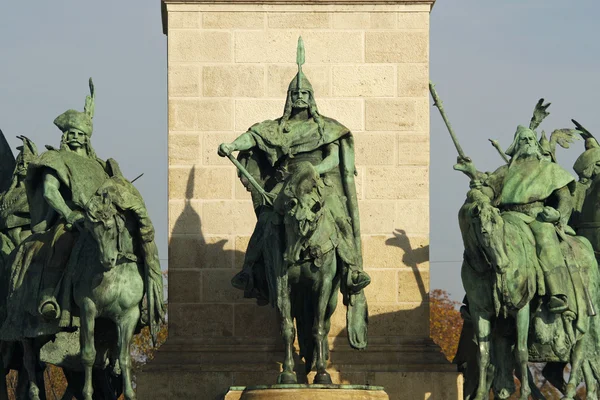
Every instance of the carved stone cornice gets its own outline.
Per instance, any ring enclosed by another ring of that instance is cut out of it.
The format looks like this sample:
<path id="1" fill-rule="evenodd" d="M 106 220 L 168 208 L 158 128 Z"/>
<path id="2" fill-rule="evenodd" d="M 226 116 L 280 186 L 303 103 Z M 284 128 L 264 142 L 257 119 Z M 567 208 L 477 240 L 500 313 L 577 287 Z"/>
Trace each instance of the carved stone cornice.
<path id="1" fill-rule="evenodd" d="M 309 7 L 313 6 L 322 7 L 331 7 L 340 6 L 344 7 L 361 6 L 365 7 L 394 6 L 409 6 L 413 5 L 422 6 L 428 6 L 431 11 L 436 0 L 161 0 L 163 33 L 167 34 L 168 30 L 167 13 L 167 5 L 188 5 L 223 6 L 228 7 L 251 6 L 273 7 L 282 6 L 298 6 Z"/>

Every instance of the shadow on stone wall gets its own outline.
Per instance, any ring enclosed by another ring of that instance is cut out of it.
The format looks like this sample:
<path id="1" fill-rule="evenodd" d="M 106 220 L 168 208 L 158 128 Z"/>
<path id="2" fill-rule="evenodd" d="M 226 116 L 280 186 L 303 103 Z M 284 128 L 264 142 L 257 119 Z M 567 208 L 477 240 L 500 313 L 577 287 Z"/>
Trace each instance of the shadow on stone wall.
<path id="1" fill-rule="evenodd" d="M 213 337 L 218 336 L 267 338 L 276 334 L 278 323 L 270 306 L 258 307 L 254 300 L 242 300 L 243 293 L 231 286 L 230 280 L 241 268 L 245 252 L 227 249 L 234 246 L 225 239 L 214 239 L 203 236 L 201 217 L 194 205 L 195 167 L 189 173 L 185 196 L 185 203 L 173 226 L 169 246 L 169 328 L 173 336 L 184 337 Z M 398 229 L 385 243 L 402 249 L 403 253 L 398 261 L 409 267 L 414 275 L 410 296 L 416 304 L 421 298 L 421 303 L 417 307 L 398 310 L 398 304 L 375 303 L 370 305 L 369 336 L 372 340 L 367 350 L 363 352 L 350 349 L 345 328 L 334 338 L 333 345 L 336 349 L 332 355 L 333 367 L 340 372 L 332 372 L 333 381 L 342 383 L 380 385 L 386 387 L 391 400 L 403 398 L 425 398 L 434 391 L 436 375 L 430 372 L 399 372 L 398 365 L 423 363 L 422 355 L 414 353 L 411 358 L 405 358 L 406 354 L 393 345 L 390 351 L 386 351 L 386 344 L 413 339 L 422 341 L 428 336 L 429 318 L 427 284 L 418 265 L 429 261 L 429 246 L 413 248 L 409 237 L 404 230 Z M 275 384 L 280 363 L 283 359 L 283 342 L 280 336 L 276 335 L 277 349 L 267 356 L 257 365 L 262 365 L 261 370 L 249 371 L 244 368 L 230 372 L 214 373 L 222 378 L 209 382 L 194 374 L 195 383 L 191 384 L 201 392 L 220 393 L 214 398 L 220 398 L 232 381 L 234 385 Z M 307 377 L 304 371 L 304 364 L 295 353 L 294 357 L 299 384 L 312 382 L 314 371 Z M 338 320 L 338 325 L 345 325 L 346 307 L 340 302 L 333 318 Z M 235 309 L 235 317 L 231 318 L 223 312 L 228 309 Z M 424 355 L 434 364 L 437 359 L 435 354 Z M 248 326 L 248 332 L 242 332 L 236 325 Z M 214 380 L 210 373 L 205 378 Z M 369 369 L 379 372 L 363 372 Z M 444 361 L 440 352 L 439 361 Z M 230 326 L 232 319 L 235 326 Z"/>
<path id="2" fill-rule="evenodd" d="M 234 336 L 232 318 L 225 324 L 226 315 L 221 313 L 227 310 L 231 316 L 233 306 L 242 296 L 242 292 L 232 287 L 230 281 L 241 265 L 245 253 L 233 250 L 234 244 L 231 239 L 220 237 L 207 237 L 203 234 L 201 218 L 193 203 L 196 173 L 194 166 L 190 171 L 186 187 L 184 207 L 173 225 L 169 242 L 169 329 L 172 335 L 191 337 Z"/>

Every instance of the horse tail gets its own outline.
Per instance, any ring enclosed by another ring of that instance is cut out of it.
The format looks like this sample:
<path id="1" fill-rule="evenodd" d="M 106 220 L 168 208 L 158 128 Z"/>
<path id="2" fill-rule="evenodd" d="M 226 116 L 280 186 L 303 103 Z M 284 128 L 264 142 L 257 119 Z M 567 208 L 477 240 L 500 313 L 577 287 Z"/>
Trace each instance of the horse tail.
<path id="1" fill-rule="evenodd" d="M 157 247 L 154 241 L 143 243 L 145 259 L 144 262 L 144 276 L 146 291 L 146 295 L 148 318 L 148 324 L 150 328 L 151 336 L 154 346 L 157 346 L 158 334 L 161 322 L 165 322 L 165 313 L 163 299 L 163 279 L 158 258 L 158 252 Z"/>

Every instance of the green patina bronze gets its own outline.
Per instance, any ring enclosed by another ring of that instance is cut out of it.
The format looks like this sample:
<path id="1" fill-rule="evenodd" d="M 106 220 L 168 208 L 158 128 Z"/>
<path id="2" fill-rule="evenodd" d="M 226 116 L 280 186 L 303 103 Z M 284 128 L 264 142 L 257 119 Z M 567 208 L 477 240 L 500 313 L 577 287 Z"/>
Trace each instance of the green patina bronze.
<path id="1" fill-rule="evenodd" d="M 70 384 L 68 392 L 82 399 L 116 399 L 122 391 L 126 399 L 134 399 L 129 348 L 132 335 L 148 324 L 155 341 L 159 322 L 164 319 L 163 285 L 153 227 L 140 193 L 122 174 L 116 161 L 112 159 L 104 161 L 97 157 L 91 143 L 95 100 L 94 87 L 90 78 L 90 95 L 86 97 L 84 111 L 68 110 L 53 121 L 62 133 L 59 149 L 47 146 L 47 151 L 38 155 L 35 145 L 25 137 L 19 154 L 15 161 L 3 135 L 0 142 L 0 153 L 4 160 L 12 161 L 14 171 L 11 176 L 6 173 L 12 163 L 4 161 L 0 169 L 4 191 L 0 196 L 0 260 L 2 289 L 0 293 L 0 337 L 3 353 L 3 368 L 20 367 L 19 379 L 28 379 L 27 398 L 40 399 L 40 382 L 37 378 L 38 360 L 62 366 Z"/>
<path id="2" fill-rule="evenodd" d="M 579 131 L 568 129 L 555 130 L 548 140 L 543 132 L 540 139 L 535 131 L 547 115 L 548 105 L 541 99 L 536 106 L 529 127 L 518 126 L 511 144 L 503 155 L 506 164 L 491 173 L 479 172 L 469 158 L 460 153 L 455 169 L 466 174 L 471 180 L 467 198 L 459 213 L 459 223 L 465 248 L 461 275 L 466 294 L 465 304 L 461 310 L 465 321 L 455 361 L 465 376 L 464 394 L 466 399 L 488 399 L 492 388 L 496 398 L 507 399 L 515 390 L 513 371 L 521 381 L 520 399 L 543 398 L 528 369 L 528 362 L 545 362 L 544 377 L 564 394 L 564 399 L 573 399 L 579 383 L 585 381 L 588 399 L 598 399 L 597 386 L 600 379 L 600 319 L 596 314 L 600 301 L 598 262 L 594 252 L 599 250 L 596 233 L 600 225 L 596 210 L 598 191 L 594 184 L 600 170 L 600 153 L 595 139 L 573 168 L 581 175 L 579 182 L 556 162 L 556 143 L 567 149 L 577 133 L 586 134 L 579 125 Z M 429 85 L 435 101 L 446 121 L 445 114 L 434 88 Z M 562 373 L 568 362 L 571 366 L 570 378 L 565 382 Z M 493 146 L 501 151 L 496 141 Z"/>
<path id="3" fill-rule="evenodd" d="M 311 84 L 302 71 L 305 56 L 303 42 L 299 37 L 297 53 L 298 73 L 289 84 L 283 116 L 275 120 L 267 120 L 252 126 L 232 143 L 219 145 L 218 155 L 230 157 L 240 172 L 241 181 L 251 193 L 257 217 L 257 222 L 249 243 L 243 268 L 232 280 L 233 286 L 244 291 L 245 297 L 256 298 L 259 305 L 270 304 L 278 309 L 286 352 L 282 370 L 277 383 L 290 384 L 298 382 L 294 373 L 293 346 L 295 336 L 294 319 L 297 325 L 300 354 L 305 360 L 307 373 L 314 367 L 317 371 L 314 384 L 331 384 L 331 378 L 325 370 L 329 352 L 327 339 L 331 317 L 337 305 L 337 291 L 341 290 L 347 310 L 348 340 L 353 348 L 361 349 L 367 346 L 367 302 L 363 290 L 370 282 L 369 276 L 363 271 L 357 198 L 354 178 L 355 173 L 353 138 L 349 130 L 338 122 L 319 113 Z M 230 154 L 239 150 L 237 160 Z"/>

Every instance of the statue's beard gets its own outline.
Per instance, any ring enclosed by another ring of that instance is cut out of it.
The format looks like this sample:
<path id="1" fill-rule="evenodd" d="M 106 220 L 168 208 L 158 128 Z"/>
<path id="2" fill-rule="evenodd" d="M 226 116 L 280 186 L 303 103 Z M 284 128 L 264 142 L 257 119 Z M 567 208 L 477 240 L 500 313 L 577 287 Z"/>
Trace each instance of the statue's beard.
<path id="1" fill-rule="evenodd" d="M 81 142 L 76 139 L 74 139 L 69 141 L 66 143 L 70 146 L 68 147 L 72 147 L 72 145 L 75 145 L 80 148 L 85 146 L 85 144 Z"/>
<path id="2" fill-rule="evenodd" d="M 518 159 L 522 159 L 537 158 L 538 160 L 542 159 L 542 155 L 539 149 L 534 145 L 532 145 L 526 144 L 519 147 L 514 157 L 516 161 Z"/>
<path id="3" fill-rule="evenodd" d="M 298 99 L 292 104 L 292 108 L 295 109 L 307 109 L 309 108 L 309 104 L 303 100 L 302 99 Z"/>

